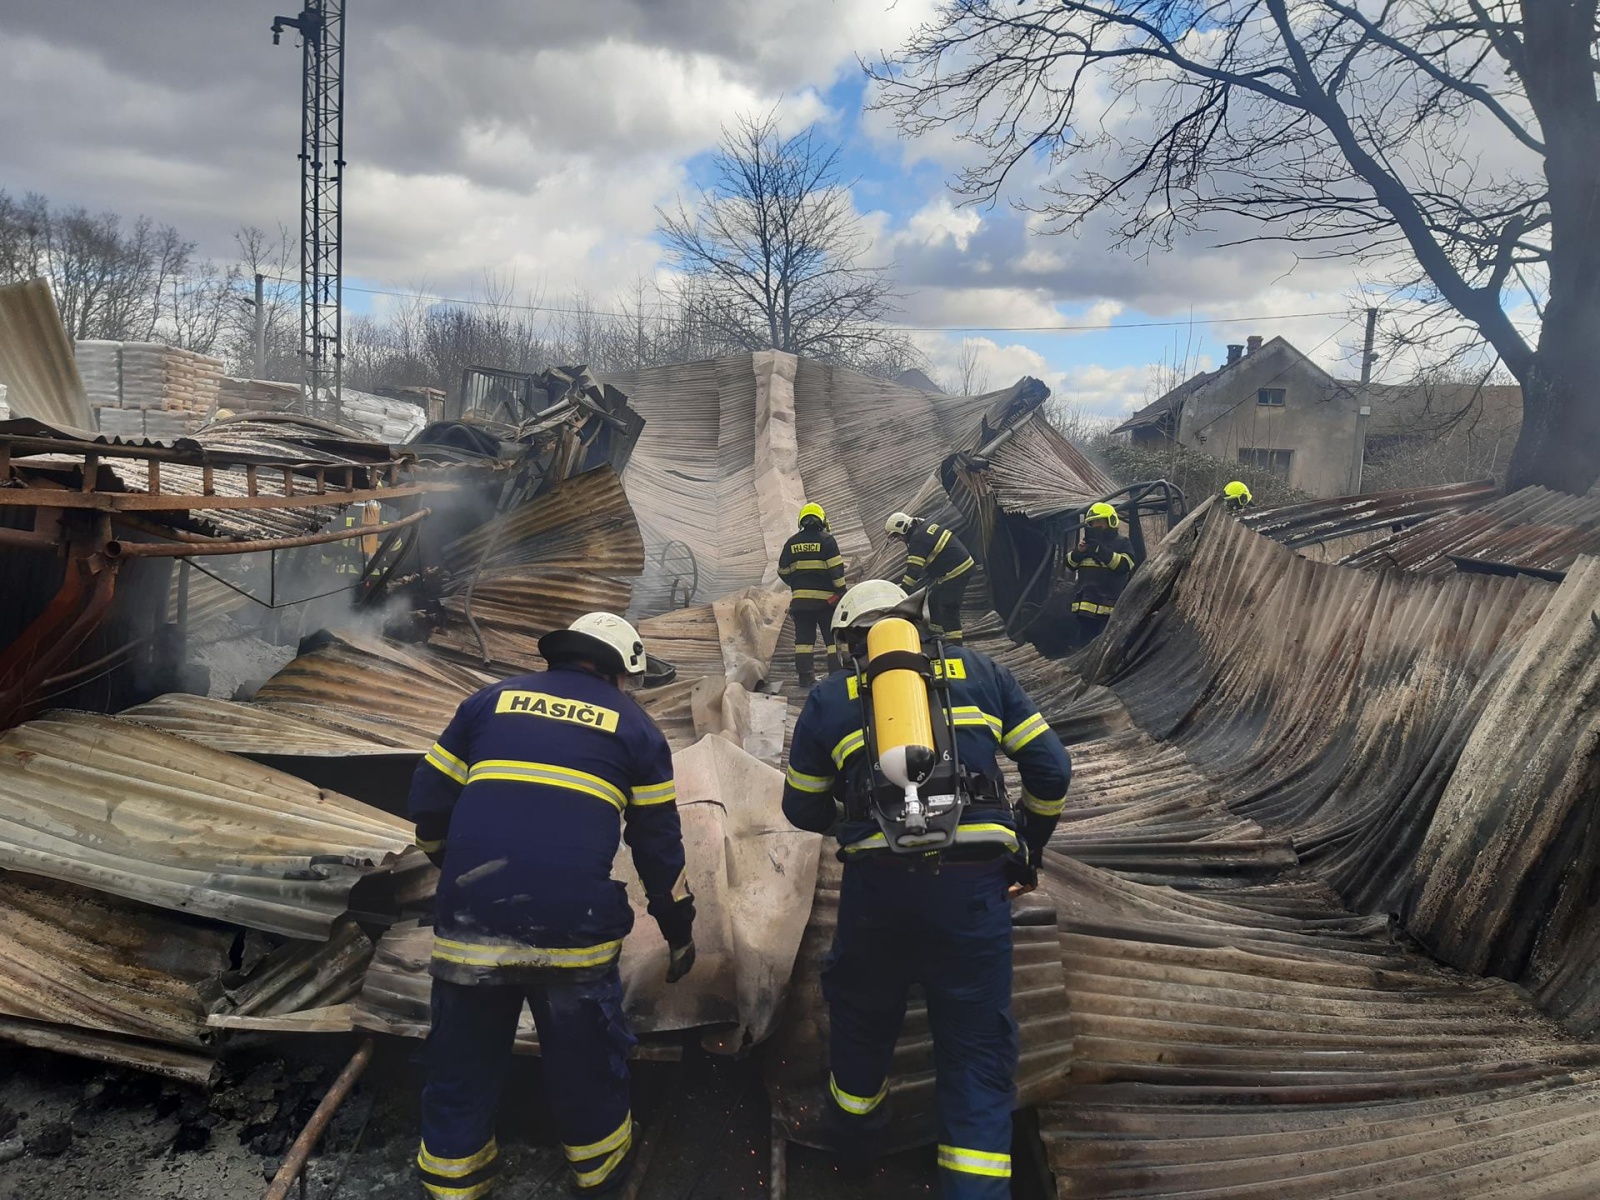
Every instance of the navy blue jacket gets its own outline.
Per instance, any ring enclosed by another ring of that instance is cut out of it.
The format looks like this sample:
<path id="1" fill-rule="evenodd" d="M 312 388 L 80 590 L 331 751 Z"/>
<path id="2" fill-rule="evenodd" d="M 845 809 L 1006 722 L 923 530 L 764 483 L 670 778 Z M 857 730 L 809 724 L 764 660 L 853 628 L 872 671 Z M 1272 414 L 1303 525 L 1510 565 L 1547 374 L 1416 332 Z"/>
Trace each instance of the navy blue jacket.
<path id="1" fill-rule="evenodd" d="M 1042 851 L 1058 821 L 1070 783 L 1071 765 L 1067 751 L 1008 670 L 980 652 L 949 645 L 939 669 L 948 677 L 956 727 L 957 750 L 963 770 L 998 782 L 1003 778 L 996 754 L 1002 750 L 1018 764 L 1024 787 L 1021 803 L 1024 827 L 1018 832 L 1013 816 L 984 807 L 968 808 L 961 823 L 1001 824 L 1021 835 L 1033 857 Z M 816 832 L 835 831 L 843 853 L 889 853 L 868 848 L 880 842 L 878 825 L 870 820 L 840 821 L 840 805 L 848 795 L 865 795 L 871 779 L 855 673 L 847 670 L 833 673 L 812 690 L 794 729 L 783 798 L 784 815 L 797 827 Z"/>
<path id="2" fill-rule="evenodd" d="M 671 945 L 688 941 L 694 910 L 687 886 L 670 748 L 663 734 L 636 702 L 603 678 L 578 669 L 557 669 L 498 682 L 468 698 L 415 772 L 409 801 L 420 847 L 442 868 L 437 897 L 433 974 L 459 982 L 501 981 L 521 973 L 610 967 L 633 923 L 625 886 L 609 876 L 623 829 L 651 911 Z"/>

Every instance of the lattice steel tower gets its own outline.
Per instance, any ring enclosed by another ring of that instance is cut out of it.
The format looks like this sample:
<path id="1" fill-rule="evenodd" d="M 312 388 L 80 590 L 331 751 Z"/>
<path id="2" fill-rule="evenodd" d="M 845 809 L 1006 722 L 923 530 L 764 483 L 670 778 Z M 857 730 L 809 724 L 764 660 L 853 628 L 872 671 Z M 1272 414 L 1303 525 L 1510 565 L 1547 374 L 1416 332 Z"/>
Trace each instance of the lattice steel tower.
<path id="1" fill-rule="evenodd" d="M 308 0 L 299 17 L 275 17 L 271 27 L 275 45 L 286 28 L 298 31 L 303 51 L 301 258 L 301 334 L 307 409 L 309 414 L 337 421 L 340 416 L 342 377 L 342 249 L 344 12 L 346 0 Z"/>

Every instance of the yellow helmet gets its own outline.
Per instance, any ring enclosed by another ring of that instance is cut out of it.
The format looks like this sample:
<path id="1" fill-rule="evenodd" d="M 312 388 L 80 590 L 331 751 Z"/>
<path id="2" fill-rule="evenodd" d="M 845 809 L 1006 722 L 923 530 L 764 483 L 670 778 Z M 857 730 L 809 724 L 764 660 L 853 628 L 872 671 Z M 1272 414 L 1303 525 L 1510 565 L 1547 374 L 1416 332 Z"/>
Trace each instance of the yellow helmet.
<path id="1" fill-rule="evenodd" d="M 1090 506 L 1087 516 L 1088 521 L 1104 520 L 1109 528 L 1116 529 L 1120 523 L 1120 518 L 1115 508 L 1107 502 L 1096 502 Z"/>
<path id="2" fill-rule="evenodd" d="M 1253 498 L 1249 489 L 1244 482 L 1236 480 L 1228 483 L 1224 489 L 1224 495 L 1231 506 L 1241 508 L 1250 504 Z"/>
<path id="3" fill-rule="evenodd" d="M 808 502 L 799 509 L 798 520 L 803 525 L 808 518 L 814 518 L 825 526 L 827 522 L 825 511 L 819 504 Z"/>

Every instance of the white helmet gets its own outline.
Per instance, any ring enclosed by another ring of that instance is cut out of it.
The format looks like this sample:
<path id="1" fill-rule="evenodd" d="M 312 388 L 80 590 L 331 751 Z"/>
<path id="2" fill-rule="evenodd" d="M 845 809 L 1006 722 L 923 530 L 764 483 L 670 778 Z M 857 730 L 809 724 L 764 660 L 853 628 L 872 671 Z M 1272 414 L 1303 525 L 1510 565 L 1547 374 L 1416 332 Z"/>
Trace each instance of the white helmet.
<path id="1" fill-rule="evenodd" d="M 900 510 L 891 514 L 887 519 L 885 529 L 888 534 L 894 536 L 904 536 L 909 535 L 915 519 L 910 515 Z"/>
<path id="2" fill-rule="evenodd" d="M 539 653 L 551 664 L 575 658 L 588 659 L 605 671 L 639 677 L 647 670 L 645 650 L 637 630 L 624 619 L 611 613 L 595 612 L 579 617 L 567 629 L 552 631 L 539 639 Z"/>
<path id="3" fill-rule="evenodd" d="M 887 580 L 876 579 L 864 581 L 850 588 L 844 595 L 834 610 L 831 629 L 836 636 L 845 630 L 869 625 L 907 600 L 908 594 L 896 584 Z"/>

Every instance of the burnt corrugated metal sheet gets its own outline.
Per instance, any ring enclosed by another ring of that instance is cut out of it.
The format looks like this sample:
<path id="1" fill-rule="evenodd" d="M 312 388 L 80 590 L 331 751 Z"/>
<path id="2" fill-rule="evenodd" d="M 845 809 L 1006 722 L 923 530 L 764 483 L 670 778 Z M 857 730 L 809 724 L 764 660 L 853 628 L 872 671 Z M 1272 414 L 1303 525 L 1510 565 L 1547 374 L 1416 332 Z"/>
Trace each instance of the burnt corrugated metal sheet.
<path id="1" fill-rule="evenodd" d="M 1437 514 L 1458 512 L 1470 509 L 1499 494 L 1493 479 L 1474 482 L 1374 493 L 1247 511 L 1240 518 L 1246 526 L 1294 549 L 1374 532 L 1388 533 L 1401 526 L 1409 526 Z"/>
<path id="2" fill-rule="evenodd" d="M 414 829 L 405 821 L 246 760 L 130 723 L 92 714 L 57 712 L 0 734 L 0 867 L 35 873 L 152 904 L 291 936 L 326 939 L 335 919 L 348 909 L 352 890 L 363 877 L 383 869 L 412 845 Z"/>
<path id="3" fill-rule="evenodd" d="M 418 752 L 403 745 L 401 739 L 390 735 L 381 740 L 370 732 L 359 734 L 258 705 L 175 692 L 123 711 L 117 718 L 179 736 L 219 751 L 243 755 L 340 757 L 353 758 L 399 755 L 414 758 Z"/>
<path id="4" fill-rule="evenodd" d="M 461 701 L 498 678 L 454 661 L 423 646 L 409 645 L 343 630 L 292 661 L 258 689 L 253 703 L 272 711 L 307 719 L 377 741 L 426 752 L 444 729 Z"/>
<path id="5" fill-rule="evenodd" d="M 13 414 L 80 431 L 93 430 L 94 422 L 76 363 L 73 345 L 63 326 L 48 283 L 43 279 L 34 279 L 0 288 L 0 382 L 6 385 L 8 406 Z"/>
<path id="6" fill-rule="evenodd" d="M 1538 487 L 1529 487 L 1463 512 L 1442 514 L 1346 557 L 1342 562 L 1350 566 L 1376 568 L 1391 567 L 1427 574 L 1453 574 L 1452 556 L 1554 570 L 1566 569 L 1579 555 L 1600 553 L 1600 498 L 1574 496 Z"/>

